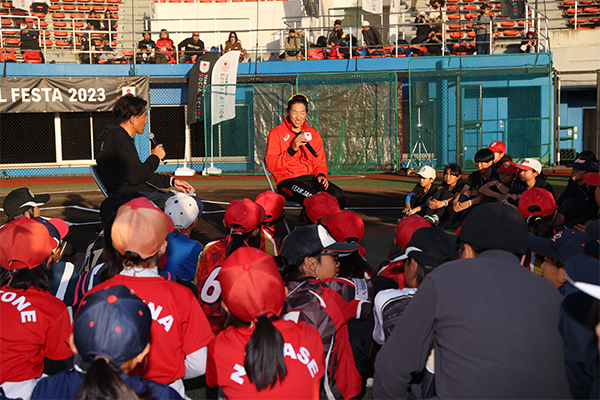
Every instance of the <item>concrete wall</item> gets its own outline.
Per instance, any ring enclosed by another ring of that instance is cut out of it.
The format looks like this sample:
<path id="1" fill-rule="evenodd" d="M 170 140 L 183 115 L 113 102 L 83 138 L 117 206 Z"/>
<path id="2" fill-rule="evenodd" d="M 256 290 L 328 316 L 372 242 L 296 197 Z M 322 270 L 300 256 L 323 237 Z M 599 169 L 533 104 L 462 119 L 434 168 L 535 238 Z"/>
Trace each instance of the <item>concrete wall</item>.
<path id="1" fill-rule="evenodd" d="M 553 53 L 553 65 L 556 70 L 560 72 L 573 71 L 587 71 L 600 69 L 600 32 L 597 30 L 562 30 L 549 32 L 551 48 Z M 585 86 L 592 87 L 596 86 L 596 75 L 561 75 L 561 83 L 563 87 L 580 87 Z"/>

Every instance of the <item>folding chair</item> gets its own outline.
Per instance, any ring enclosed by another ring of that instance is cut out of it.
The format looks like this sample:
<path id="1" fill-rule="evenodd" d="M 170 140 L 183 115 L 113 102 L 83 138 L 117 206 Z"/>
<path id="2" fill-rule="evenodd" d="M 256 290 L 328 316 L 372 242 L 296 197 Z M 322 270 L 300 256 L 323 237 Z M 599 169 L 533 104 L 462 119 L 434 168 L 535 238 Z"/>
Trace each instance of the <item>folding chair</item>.
<path id="1" fill-rule="evenodd" d="M 91 174 L 103 195 L 107 198 L 108 194 L 105 186 L 100 177 L 98 170 L 98 166 L 99 165 L 95 164 L 94 165 L 90 165 L 89 168 Z"/>
<path id="2" fill-rule="evenodd" d="M 272 183 L 271 178 L 272 174 L 268 171 L 264 158 L 259 161 L 261 161 L 261 165 L 268 183 L 271 191 L 275 193 L 277 193 Z M 285 206 L 290 207 L 295 207 L 302 208 L 302 205 L 296 202 L 286 200 L 286 202 Z M 288 233 L 288 235 L 291 231 L 288 225 L 287 221 L 284 216 L 284 221 L 285 227 Z"/>

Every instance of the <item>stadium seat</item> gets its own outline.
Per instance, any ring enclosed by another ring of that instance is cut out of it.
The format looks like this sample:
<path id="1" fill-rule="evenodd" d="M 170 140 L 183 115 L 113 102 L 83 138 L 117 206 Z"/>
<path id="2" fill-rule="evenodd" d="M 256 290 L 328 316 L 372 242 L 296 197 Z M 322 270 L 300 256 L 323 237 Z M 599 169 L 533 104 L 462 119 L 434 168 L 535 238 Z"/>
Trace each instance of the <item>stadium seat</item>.
<path id="1" fill-rule="evenodd" d="M 39 12 L 32 12 L 32 14 L 31 14 L 33 17 L 42 18 L 42 19 L 45 18 L 46 14 Z"/>
<path id="2" fill-rule="evenodd" d="M 16 35 L 17 35 L 17 33 L 19 32 L 15 31 L 4 30 L 3 33 L 3 35 L 7 36 Z"/>
<path id="3" fill-rule="evenodd" d="M 586 7 L 584 10 L 585 13 L 598 13 L 600 10 L 598 7 Z"/>
<path id="4" fill-rule="evenodd" d="M 55 38 L 58 37 L 66 37 L 70 34 L 69 33 L 68 31 L 55 31 L 54 34 Z"/>
<path id="5" fill-rule="evenodd" d="M 515 26 L 515 22 L 513 21 L 502 21 L 500 25 L 503 27 L 511 27 Z"/>
<path id="6" fill-rule="evenodd" d="M 106 1 L 110 4 L 119 4 L 120 2 L 120 0 L 108 0 Z"/>
<path id="7" fill-rule="evenodd" d="M 476 19 L 479 14 L 471 13 L 467 14 L 465 16 L 466 19 Z"/>
<path id="8" fill-rule="evenodd" d="M 47 47 L 51 47 L 53 44 L 52 40 L 47 39 L 42 41 L 42 45 L 45 45 Z"/>
<path id="9" fill-rule="evenodd" d="M 455 11 L 460 10 L 460 6 L 458 5 L 451 5 L 447 7 L 447 10 L 450 11 Z"/>
<path id="10" fill-rule="evenodd" d="M 92 0 L 93 3 L 98 4 L 102 4 L 106 1 L 104 0 Z"/>
<path id="11" fill-rule="evenodd" d="M 76 10 L 76 6 L 71 4 L 69 5 L 64 5 L 63 8 L 64 11 L 72 11 Z"/>
<path id="12" fill-rule="evenodd" d="M 83 11 L 86 12 L 90 10 L 91 8 L 90 6 L 84 5 L 80 5 L 76 7 L 79 11 Z"/>
<path id="13" fill-rule="evenodd" d="M 464 36 L 463 32 L 451 32 L 450 35 L 451 38 L 456 39 L 462 38 Z"/>
<path id="14" fill-rule="evenodd" d="M 460 14 L 450 14 L 447 16 L 448 20 L 460 20 L 461 18 Z"/>
<path id="15" fill-rule="evenodd" d="M 185 3 L 193 3 L 196 1 L 194 0 L 184 0 Z"/>
<path id="16" fill-rule="evenodd" d="M 12 21 L 6 19 L 2 19 L 1 21 L 1 25 L 4 26 L 10 26 L 12 25 Z"/>
<path id="17" fill-rule="evenodd" d="M 92 0 L 78 0 L 79 3 L 88 3 Z"/>
<path id="18" fill-rule="evenodd" d="M 95 11 L 99 12 L 103 12 L 105 8 L 104 6 L 94 6 L 91 8 Z"/>
<path id="19" fill-rule="evenodd" d="M 587 19 L 583 18 L 577 18 L 577 24 L 582 24 L 587 22 Z M 575 24 L 575 18 L 573 18 L 569 21 L 573 24 Z"/>
<path id="20" fill-rule="evenodd" d="M 70 14 L 70 18 L 75 19 L 79 19 L 84 18 L 84 15 L 80 13 L 72 13 L 74 14 Z"/>
<path id="21" fill-rule="evenodd" d="M 474 4 L 466 4 L 468 5 L 464 5 L 463 8 L 465 10 L 477 10 L 478 8 L 478 6 Z"/>
<path id="22" fill-rule="evenodd" d="M 52 16 L 53 19 L 63 19 L 65 18 L 65 14 L 61 13 L 53 13 Z"/>
<path id="23" fill-rule="evenodd" d="M 49 31 L 45 30 L 44 30 L 40 32 L 40 35 L 43 37 L 48 37 L 52 34 Z"/>
<path id="24" fill-rule="evenodd" d="M 84 24 L 83 22 L 71 22 L 70 25 L 72 27 L 79 28 L 83 28 Z"/>
<path id="25" fill-rule="evenodd" d="M 3 8 L 11 8 L 13 7 L 12 3 L 7 2 L 3 2 L 2 5 Z"/>
<path id="26" fill-rule="evenodd" d="M 64 21 L 57 21 L 53 22 L 53 27 L 58 28 L 65 28 L 67 25 L 68 24 Z"/>
<path id="27" fill-rule="evenodd" d="M 113 12 L 117 12 L 119 11 L 119 7 L 117 6 L 108 6 L 105 8 L 109 11 Z"/>
<path id="28" fill-rule="evenodd" d="M 506 30 L 503 32 L 504 36 L 510 36 L 508 37 L 517 36 L 519 35 L 519 32 L 516 30 Z"/>
<path id="29" fill-rule="evenodd" d="M 476 37 L 476 33 L 472 31 L 470 32 L 469 33 L 468 31 L 467 36 L 471 38 L 475 38 Z"/>
<path id="30" fill-rule="evenodd" d="M 69 47 L 72 45 L 69 42 L 61 40 L 56 40 L 55 44 L 56 44 L 57 47 Z"/>
<path id="31" fill-rule="evenodd" d="M 181 3 L 181 0 L 169 0 L 169 3 Z"/>
<path id="32" fill-rule="evenodd" d="M 5 45 L 18 46 L 20 44 L 20 40 L 16 38 L 6 38 L 5 43 L 7 44 Z"/>
<path id="33" fill-rule="evenodd" d="M 458 30 L 463 28 L 463 25 L 461 24 L 450 24 L 448 25 L 449 29 L 456 30 Z"/>
<path id="34" fill-rule="evenodd" d="M 472 23 L 468 23 L 464 26 L 468 29 L 473 29 L 473 25 Z"/>
<path id="35" fill-rule="evenodd" d="M 48 7 L 48 10 L 53 11 L 57 11 L 61 10 L 61 6 L 56 4 L 53 4 Z"/>

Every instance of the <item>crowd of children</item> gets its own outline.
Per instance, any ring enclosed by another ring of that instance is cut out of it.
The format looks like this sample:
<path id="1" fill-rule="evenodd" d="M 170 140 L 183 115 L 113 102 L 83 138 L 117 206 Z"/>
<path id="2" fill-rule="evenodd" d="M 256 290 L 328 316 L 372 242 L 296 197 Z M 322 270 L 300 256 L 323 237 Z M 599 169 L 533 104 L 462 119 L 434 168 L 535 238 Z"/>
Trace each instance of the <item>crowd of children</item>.
<path id="1" fill-rule="evenodd" d="M 220 398 L 360 399 L 374 376 L 374 398 L 553 397 L 599 398 L 598 301 L 581 291 L 600 286 L 599 239 L 600 174 L 594 154 L 584 153 L 572 164 L 571 180 L 557 202 L 537 160 L 528 158 L 517 164 L 508 157 L 503 143 L 495 142 L 475 155 L 476 170 L 463 181 L 461 168 L 454 163 L 443 168 L 443 182 L 437 185 L 435 169 L 425 165 L 417 172 L 419 182 L 407 197 L 388 259 L 375 269 L 361 243 L 366 231 L 360 215 L 340 207 L 336 198 L 322 191 L 307 198 L 297 227 L 286 236 L 284 197 L 269 190 L 252 199 L 233 200 L 226 208 L 223 223 L 229 234 L 203 245 L 190 237 L 204 211 L 192 197 L 181 193 L 168 198 L 162 210 L 142 195 L 130 193 L 106 198 L 101 207 L 102 224 L 87 250 L 82 277 L 70 263 L 60 261 L 68 226 L 61 220 L 39 218 L 39 207 L 50 200 L 23 187 L 8 194 L 3 204 L 10 221 L 0 229 L 0 315 L 0 385 L 6 398 L 186 398 L 184 380 L 204 375 L 209 387 L 218 387 Z M 457 228 L 455 239 L 437 225 Z M 503 344 L 488 342 L 502 336 Z"/>

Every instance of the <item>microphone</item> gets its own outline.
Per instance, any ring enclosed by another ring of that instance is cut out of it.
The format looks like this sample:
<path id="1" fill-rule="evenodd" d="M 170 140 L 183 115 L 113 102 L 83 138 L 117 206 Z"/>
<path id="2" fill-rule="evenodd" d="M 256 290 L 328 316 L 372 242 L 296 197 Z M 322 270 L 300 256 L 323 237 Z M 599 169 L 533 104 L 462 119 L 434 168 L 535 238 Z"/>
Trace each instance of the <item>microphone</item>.
<path id="1" fill-rule="evenodd" d="M 318 157 L 317 153 L 316 152 L 312 146 L 308 142 L 304 144 L 305 146 L 314 157 Z M 297 136 L 303 133 L 296 133 L 294 132 L 296 135 Z"/>
<path id="2" fill-rule="evenodd" d="M 159 146 L 158 145 L 158 143 L 153 133 L 149 133 L 148 132 L 147 137 L 150 141 L 151 142 L 153 147 Z M 166 159 L 162 158 L 164 159 L 160 160 L 165 166 L 167 163 Z"/>

